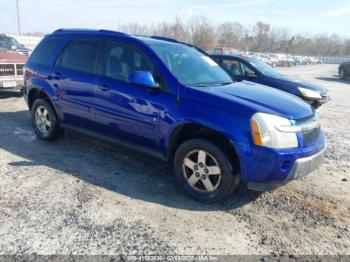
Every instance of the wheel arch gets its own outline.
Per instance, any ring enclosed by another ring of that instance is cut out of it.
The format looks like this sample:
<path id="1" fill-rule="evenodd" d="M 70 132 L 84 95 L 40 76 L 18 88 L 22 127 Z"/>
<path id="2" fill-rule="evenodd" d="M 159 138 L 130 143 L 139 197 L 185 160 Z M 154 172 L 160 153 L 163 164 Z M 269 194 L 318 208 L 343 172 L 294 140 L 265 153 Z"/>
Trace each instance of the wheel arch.
<path id="1" fill-rule="evenodd" d="M 30 87 L 28 91 L 27 97 L 29 110 L 31 110 L 32 106 L 34 102 L 37 98 L 44 98 L 48 100 L 53 107 L 55 112 L 57 116 L 61 118 L 61 113 L 58 106 L 57 105 L 57 101 L 58 97 L 55 90 L 46 82 L 44 80 L 36 79 L 32 79 L 30 83 Z"/>
<path id="2" fill-rule="evenodd" d="M 34 102 L 36 99 L 41 98 L 48 100 L 51 102 L 49 95 L 44 91 L 41 89 L 37 87 L 33 87 L 29 90 L 28 95 L 28 102 L 29 110 L 31 110 Z"/>
<path id="3" fill-rule="evenodd" d="M 239 158 L 235 147 L 231 144 L 231 139 L 226 136 L 223 132 L 216 128 L 210 127 L 208 125 L 197 123 L 186 122 L 178 125 L 174 128 L 169 136 L 167 144 L 167 157 L 170 162 L 173 159 L 176 151 L 179 146 L 186 141 L 192 139 L 198 138 L 207 140 L 214 143 L 220 147 L 228 157 L 230 160 L 232 165 L 237 168 L 239 174 L 240 168 Z"/>

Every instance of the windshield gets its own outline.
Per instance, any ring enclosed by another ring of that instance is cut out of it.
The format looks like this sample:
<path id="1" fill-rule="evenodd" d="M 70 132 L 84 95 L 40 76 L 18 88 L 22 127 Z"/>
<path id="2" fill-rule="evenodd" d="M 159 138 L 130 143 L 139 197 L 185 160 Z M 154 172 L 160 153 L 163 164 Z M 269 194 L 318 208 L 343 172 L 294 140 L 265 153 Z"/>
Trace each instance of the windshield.
<path id="1" fill-rule="evenodd" d="M 265 63 L 262 61 L 258 59 L 250 59 L 248 62 L 260 72 L 265 75 L 271 77 L 281 77 L 281 74 L 270 66 Z"/>
<path id="2" fill-rule="evenodd" d="M 159 43 L 150 45 L 150 46 L 162 60 L 167 67 L 172 73 L 183 85 L 194 86 L 209 86 L 222 85 L 232 83 L 230 76 L 213 60 L 209 57 L 195 49 L 195 48 L 180 44 L 167 43 L 157 44 Z"/>
<path id="3" fill-rule="evenodd" d="M 8 43 L 12 46 L 18 47 L 19 45 L 19 44 L 16 39 L 15 39 L 11 37 L 6 37 L 6 39 L 7 43 Z"/>

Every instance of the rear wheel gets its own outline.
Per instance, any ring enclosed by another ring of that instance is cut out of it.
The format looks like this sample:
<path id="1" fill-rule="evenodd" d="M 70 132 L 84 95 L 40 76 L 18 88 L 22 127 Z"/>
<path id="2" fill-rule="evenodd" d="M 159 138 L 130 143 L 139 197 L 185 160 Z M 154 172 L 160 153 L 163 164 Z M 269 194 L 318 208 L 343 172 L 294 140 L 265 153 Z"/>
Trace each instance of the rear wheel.
<path id="1" fill-rule="evenodd" d="M 45 140 L 52 140 L 57 139 L 62 132 L 56 115 L 51 105 L 46 99 L 42 99 L 35 100 L 31 109 L 31 113 L 32 125 L 35 132 L 38 137 Z"/>
<path id="2" fill-rule="evenodd" d="M 202 202 L 210 203 L 219 201 L 231 194 L 238 181 L 238 176 L 235 171 L 233 166 L 227 156 L 219 147 L 208 141 L 200 139 L 195 139 L 184 142 L 178 149 L 175 154 L 174 165 L 174 172 L 180 185 L 185 192 L 192 197 Z"/>

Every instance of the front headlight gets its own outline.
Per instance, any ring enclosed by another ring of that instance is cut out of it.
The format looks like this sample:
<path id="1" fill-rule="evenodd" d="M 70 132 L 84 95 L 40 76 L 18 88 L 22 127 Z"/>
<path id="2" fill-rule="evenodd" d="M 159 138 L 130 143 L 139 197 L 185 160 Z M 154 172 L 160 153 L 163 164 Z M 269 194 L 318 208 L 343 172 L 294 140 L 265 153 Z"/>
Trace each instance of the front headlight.
<path id="1" fill-rule="evenodd" d="M 299 131 L 299 127 L 293 126 L 290 120 L 277 116 L 264 113 L 257 113 L 252 116 L 251 121 L 251 129 L 253 141 L 255 145 L 268 147 L 271 148 L 293 148 L 298 147 L 298 141 L 296 133 Z"/>
<path id="2" fill-rule="evenodd" d="M 317 99 L 321 99 L 322 98 L 320 93 L 306 88 L 298 87 L 298 89 L 305 98 Z"/>

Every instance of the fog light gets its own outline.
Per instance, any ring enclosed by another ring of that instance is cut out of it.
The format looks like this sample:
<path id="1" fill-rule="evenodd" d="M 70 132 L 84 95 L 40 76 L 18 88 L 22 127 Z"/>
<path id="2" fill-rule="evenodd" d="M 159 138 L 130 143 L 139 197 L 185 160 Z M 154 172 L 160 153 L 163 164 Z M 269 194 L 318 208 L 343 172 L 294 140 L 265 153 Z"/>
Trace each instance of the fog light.
<path id="1" fill-rule="evenodd" d="M 284 161 L 281 166 L 281 170 L 283 171 L 287 171 L 291 168 L 292 164 L 290 161 Z"/>

